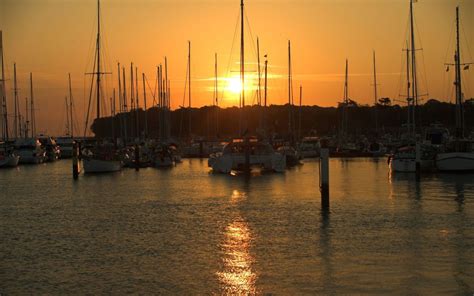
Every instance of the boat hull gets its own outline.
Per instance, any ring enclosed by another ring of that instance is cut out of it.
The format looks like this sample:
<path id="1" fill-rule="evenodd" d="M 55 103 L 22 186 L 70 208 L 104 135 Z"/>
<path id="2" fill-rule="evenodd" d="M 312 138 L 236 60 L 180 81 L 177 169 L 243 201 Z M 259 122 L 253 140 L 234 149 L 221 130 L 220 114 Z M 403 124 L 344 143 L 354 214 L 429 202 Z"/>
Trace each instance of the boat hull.
<path id="1" fill-rule="evenodd" d="M 474 171 L 474 153 L 464 152 L 452 152 L 450 153 L 441 153 L 437 155 L 436 160 L 436 166 L 439 171 L 450 172 L 455 172 Z"/>
<path id="2" fill-rule="evenodd" d="M 229 173 L 233 170 L 240 170 L 244 169 L 245 163 L 245 155 L 224 155 L 220 154 L 215 156 L 211 159 L 209 159 L 208 164 L 214 172 L 221 173 Z M 271 170 L 277 172 L 284 172 L 286 169 L 286 156 L 276 153 L 272 155 L 250 155 L 249 164 L 252 166 L 260 166 L 267 170 Z"/>
<path id="3" fill-rule="evenodd" d="M 390 162 L 390 168 L 392 172 L 414 173 L 416 172 L 416 160 L 413 158 L 394 159 L 392 158 Z M 432 160 L 421 160 L 421 170 L 424 171 L 428 171 L 433 170 L 434 166 L 434 161 Z"/>
<path id="4" fill-rule="evenodd" d="M 0 168 L 6 168 L 19 166 L 18 165 L 20 157 L 16 155 L 10 155 L 0 160 Z"/>
<path id="5" fill-rule="evenodd" d="M 83 165 L 84 173 L 88 174 L 99 173 L 108 173 L 120 171 L 122 167 L 122 165 L 121 161 L 115 160 L 105 160 L 90 158 L 84 158 L 83 161 Z"/>

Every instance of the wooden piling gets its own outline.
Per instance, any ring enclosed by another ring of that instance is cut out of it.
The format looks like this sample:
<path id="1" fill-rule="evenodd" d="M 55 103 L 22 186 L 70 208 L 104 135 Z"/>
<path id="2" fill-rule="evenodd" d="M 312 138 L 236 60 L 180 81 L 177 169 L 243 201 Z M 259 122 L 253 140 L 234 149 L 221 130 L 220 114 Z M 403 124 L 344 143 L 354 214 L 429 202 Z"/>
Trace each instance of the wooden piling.
<path id="1" fill-rule="evenodd" d="M 73 179 L 76 180 L 78 179 L 79 173 L 79 165 L 78 158 L 79 156 L 78 145 L 76 141 L 73 142 L 72 161 L 72 167 Z"/>
<path id="2" fill-rule="evenodd" d="M 329 150 L 327 146 L 327 142 L 322 140 L 321 144 L 320 155 L 320 181 L 321 203 L 321 207 L 324 209 L 329 209 L 330 205 L 329 184 Z"/>

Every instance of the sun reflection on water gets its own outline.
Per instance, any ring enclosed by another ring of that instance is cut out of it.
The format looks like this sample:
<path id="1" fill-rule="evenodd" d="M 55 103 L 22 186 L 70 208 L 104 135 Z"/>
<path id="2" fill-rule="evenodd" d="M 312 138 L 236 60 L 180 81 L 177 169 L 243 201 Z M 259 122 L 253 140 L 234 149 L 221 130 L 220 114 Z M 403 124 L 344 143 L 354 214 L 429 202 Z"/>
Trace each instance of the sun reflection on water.
<path id="1" fill-rule="evenodd" d="M 250 248 L 252 240 L 252 235 L 247 222 L 241 216 L 237 216 L 237 218 L 227 226 L 225 230 L 223 243 L 221 245 L 223 252 L 223 270 L 216 273 L 221 284 L 223 294 L 230 295 L 247 295 L 256 293 L 255 285 L 256 279 L 256 275 L 252 268 L 254 259 L 250 253 Z M 231 197 L 232 204 L 238 202 L 245 198 L 245 194 L 238 191 L 234 190 Z"/>

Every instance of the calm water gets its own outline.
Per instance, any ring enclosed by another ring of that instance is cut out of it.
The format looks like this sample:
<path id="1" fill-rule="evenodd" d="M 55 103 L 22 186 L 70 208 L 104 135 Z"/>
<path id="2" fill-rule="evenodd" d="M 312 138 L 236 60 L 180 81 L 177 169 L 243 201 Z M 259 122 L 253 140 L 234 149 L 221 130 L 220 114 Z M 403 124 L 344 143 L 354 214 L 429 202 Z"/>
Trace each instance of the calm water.
<path id="1" fill-rule="evenodd" d="M 255 176 L 249 180 L 245 178 L 210 174 L 205 160 L 187 160 L 171 170 L 143 169 L 138 173 L 130 169 L 113 175 L 82 176 L 75 183 L 71 176 L 70 161 L 0 171 L 0 294 L 80 293 L 85 294 L 123 293 L 190 294 L 358 294 L 363 293 L 386 294 L 473 294 L 474 287 L 474 175 L 425 175 L 420 184 L 415 183 L 412 175 L 389 176 L 385 160 L 335 160 L 331 161 L 331 213 L 321 214 L 318 187 L 318 162 L 309 162 L 284 174 Z"/>

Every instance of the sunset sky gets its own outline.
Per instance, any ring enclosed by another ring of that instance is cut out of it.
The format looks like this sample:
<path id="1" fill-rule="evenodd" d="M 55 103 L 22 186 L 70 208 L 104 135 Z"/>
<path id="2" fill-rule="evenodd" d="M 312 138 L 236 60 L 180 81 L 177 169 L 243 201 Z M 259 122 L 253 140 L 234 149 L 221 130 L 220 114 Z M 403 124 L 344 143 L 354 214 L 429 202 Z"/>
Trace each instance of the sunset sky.
<path id="1" fill-rule="evenodd" d="M 373 104 L 372 51 L 376 50 L 379 91 L 380 97 L 398 98 L 403 91 L 403 51 L 407 38 L 409 6 L 409 0 L 246 0 L 246 12 L 250 26 L 246 32 L 246 60 L 249 77 L 256 68 L 255 38 L 260 38 L 261 60 L 267 53 L 269 65 L 269 102 L 274 105 L 287 103 L 287 42 L 291 39 L 293 64 L 294 96 L 297 101 L 299 84 L 303 86 L 303 105 L 335 106 L 342 99 L 345 59 L 349 59 L 349 97 L 361 104 Z M 192 41 L 192 59 L 193 107 L 213 104 L 214 53 L 219 54 L 220 100 L 223 107 L 238 105 L 237 87 L 225 79 L 239 74 L 239 38 L 233 43 L 237 23 L 239 19 L 240 0 L 101 0 L 102 23 L 107 70 L 114 74 L 107 76 L 108 96 L 117 85 L 117 61 L 127 68 L 127 78 L 131 61 L 137 66 L 140 74 L 145 73 L 153 87 L 155 78 L 156 66 L 168 58 L 172 108 L 176 108 L 183 103 L 187 58 L 187 40 Z M 64 98 L 67 93 L 67 73 L 71 73 L 73 81 L 73 93 L 77 108 L 78 121 L 83 122 L 89 79 L 83 73 L 91 71 L 96 33 L 96 0 L 0 0 L 0 28 L 3 32 L 3 37 L 8 95 L 10 107 L 12 98 L 13 62 L 17 63 L 18 79 L 22 110 L 25 97 L 29 95 L 28 74 L 33 71 L 38 130 L 55 135 L 62 133 L 65 125 Z M 474 0 L 420 0 L 414 4 L 418 46 L 424 50 L 418 55 L 422 93 L 429 93 L 429 97 L 447 101 L 453 101 L 453 71 L 446 72 L 444 63 L 453 61 L 454 45 L 455 7 L 460 4 L 462 28 L 462 54 L 466 62 L 474 62 Z M 465 97 L 474 97 L 474 66 L 468 71 L 463 71 Z M 255 94 L 247 94 L 247 101 L 256 103 Z M 140 101 L 143 96 L 140 77 Z"/>

